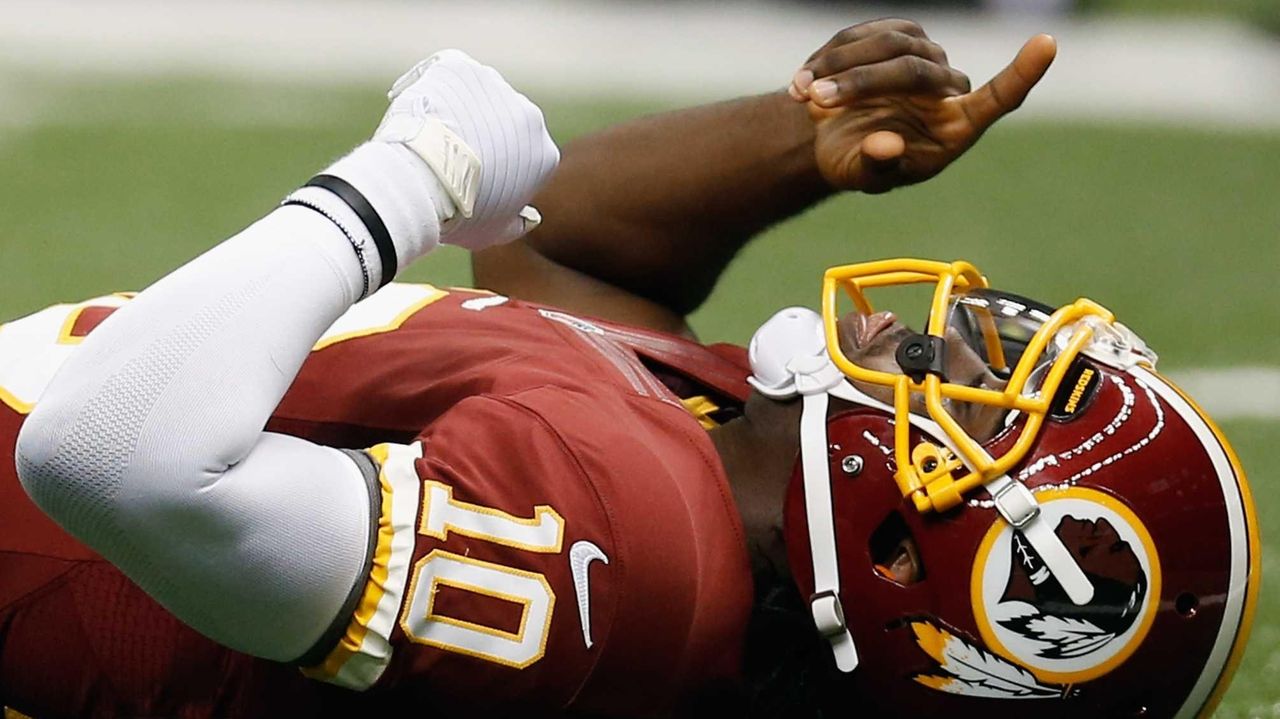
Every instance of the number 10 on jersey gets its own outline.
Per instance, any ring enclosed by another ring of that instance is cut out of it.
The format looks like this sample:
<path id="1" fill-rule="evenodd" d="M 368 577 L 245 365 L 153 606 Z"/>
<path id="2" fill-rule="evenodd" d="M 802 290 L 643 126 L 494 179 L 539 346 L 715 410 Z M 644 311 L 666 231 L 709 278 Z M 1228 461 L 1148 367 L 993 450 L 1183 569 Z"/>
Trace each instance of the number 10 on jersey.
<path id="1" fill-rule="evenodd" d="M 540 659 L 545 652 L 556 597 L 544 575 L 484 561 L 437 549 L 419 561 L 414 567 L 408 597 L 401 618 L 401 627 L 412 641 L 517 668 L 527 667 Z M 536 506 L 533 518 L 519 518 L 498 510 L 454 500 L 451 486 L 428 480 L 423 485 L 423 508 L 418 533 L 445 541 L 451 533 L 537 553 L 560 553 L 563 543 L 564 519 L 549 506 Z M 521 606 L 521 617 L 516 632 L 494 628 L 440 614 L 435 607 L 436 598 L 444 588 L 480 595 Z"/>

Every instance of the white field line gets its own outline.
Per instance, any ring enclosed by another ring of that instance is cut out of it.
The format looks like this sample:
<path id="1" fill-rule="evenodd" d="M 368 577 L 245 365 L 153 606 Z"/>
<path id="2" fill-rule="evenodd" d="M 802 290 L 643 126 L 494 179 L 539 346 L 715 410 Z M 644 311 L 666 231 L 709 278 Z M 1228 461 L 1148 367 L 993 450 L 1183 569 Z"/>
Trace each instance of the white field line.
<path id="1" fill-rule="evenodd" d="M 608 2 L 584 0 L 473 0 L 452 3 L 394 0 L 93 0 L 4 0 L 0 30 L 0 64 L 74 76 L 108 73 L 127 75 L 193 74 L 317 85 L 358 82 L 386 85 L 406 67 L 437 48 L 458 47 L 499 68 L 519 87 L 546 94 L 659 97 L 692 102 L 783 88 L 800 62 L 841 27 L 894 12 L 873 6 L 825 7 L 772 2 Z M 952 63 L 981 83 L 1008 62 L 1020 44 L 1035 31 L 1053 32 L 1060 40 L 1059 61 L 1017 116 L 1280 127 L 1280 42 L 1246 27 L 1221 21 L 1108 17 L 1088 18 L 911 12 L 948 51 Z"/>
<path id="2" fill-rule="evenodd" d="M 1189 395 L 1215 420 L 1255 419 L 1260 420 L 1280 420 L 1280 367 L 1258 366 L 1228 368 L 1171 370 L 1167 372 L 1168 376 Z"/>

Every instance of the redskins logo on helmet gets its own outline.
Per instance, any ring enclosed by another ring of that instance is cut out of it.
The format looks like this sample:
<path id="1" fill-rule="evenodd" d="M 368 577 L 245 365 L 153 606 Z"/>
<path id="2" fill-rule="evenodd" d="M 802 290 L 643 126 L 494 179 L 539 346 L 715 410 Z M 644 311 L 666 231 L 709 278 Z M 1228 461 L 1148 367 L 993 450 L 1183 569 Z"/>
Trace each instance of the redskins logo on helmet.
<path id="1" fill-rule="evenodd" d="M 1069 685 L 1101 676 L 1128 657 L 1141 643 L 1154 620 L 1156 599 L 1160 593 L 1160 566 L 1155 544 L 1136 515 L 1105 493 L 1075 487 L 1038 496 L 1041 511 L 1094 586 L 1094 598 L 1082 606 L 1070 600 L 1022 533 L 1002 523 L 994 524 L 981 544 L 973 568 L 971 596 L 980 633 L 986 644 L 1038 671 L 1039 676 Z"/>
<path id="2" fill-rule="evenodd" d="M 826 273 L 822 315 L 795 308 L 781 312 L 759 330 L 750 348 L 756 390 L 771 397 L 803 400 L 801 450 L 785 506 L 785 533 L 793 576 L 834 656 L 843 702 L 875 716 L 984 715 L 1193 717 L 1211 715 L 1243 652 L 1258 594 L 1260 557 L 1254 509 L 1243 473 L 1226 440 L 1198 408 L 1155 370 L 1156 355 L 1105 308 L 1085 298 L 1058 309 L 997 290 L 969 263 L 892 260 L 833 268 Z M 932 284 L 933 298 L 924 332 L 916 334 L 890 313 L 874 311 L 866 292 L 884 286 Z M 838 310 L 841 289 L 850 297 L 854 311 L 841 317 Z"/>

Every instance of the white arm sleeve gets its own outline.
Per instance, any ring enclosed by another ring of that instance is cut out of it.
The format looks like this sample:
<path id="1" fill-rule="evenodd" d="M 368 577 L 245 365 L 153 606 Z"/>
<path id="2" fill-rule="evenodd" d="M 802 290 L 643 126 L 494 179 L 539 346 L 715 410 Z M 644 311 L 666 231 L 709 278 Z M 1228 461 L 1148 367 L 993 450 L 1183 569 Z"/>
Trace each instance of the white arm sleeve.
<path id="1" fill-rule="evenodd" d="M 366 482 L 356 464 L 342 452 L 261 431 L 318 338 L 359 296 L 364 278 L 351 241 L 334 223 L 312 209 L 287 205 L 155 284 L 102 324 L 64 366 L 23 428 L 16 453 L 21 481 L 35 502 L 73 534 L 102 554 L 183 621 L 219 642 L 248 653 L 280 661 L 294 660 L 308 651 L 335 620 L 364 570 L 372 517 Z M 350 231 L 364 229 L 353 212 L 341 222 Z"/>
<path id="2" fill-rule="evenodd" d="M 440 217 L 455 214 L 429 162 L 435 160 L 457 196 L 470 198 L 449 226 L 448 241 L 472 248 L 512 238 L 527 225 L 521 211 L 559 158 L 539 110 L 492 70 L 453 50 L 420 63 L 397 83 L 386 124 L 400 134 L 365 144 L 328 169 L 344 186 L 302 189 L 290 199 L 308 206 L 285 206 L 157 283 L 104 322 L 61 369 L 23 426 L 16 452 L 20 480 L 34 501 L 67 530 L 106 557 L 183 621 L 219 642 L 254 655 L 284 661 L 308 655 L 340 616 L 357 583 L 362 585 L 374 520 L 366 477 L 353 459 L 336 450 L 262 431 L 317 339 L 355 301 L 395 273 L 382 260 L 405 266 L 441 242 Z M 478 158 L 461 166 L 454 161 L 461 156 Z"/>

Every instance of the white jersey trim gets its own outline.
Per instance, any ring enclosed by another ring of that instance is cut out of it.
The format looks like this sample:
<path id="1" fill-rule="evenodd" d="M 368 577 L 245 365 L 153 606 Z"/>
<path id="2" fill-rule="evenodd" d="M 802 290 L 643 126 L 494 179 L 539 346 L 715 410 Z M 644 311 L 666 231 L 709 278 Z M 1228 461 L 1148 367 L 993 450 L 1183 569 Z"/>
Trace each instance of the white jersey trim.
<path id="1" fill-rule="evenodd" d="M 411 445 L 384 444 L 370 449 L 369 453 L 381 468 L 379 477 L 383 502 L 378 522 L 378 537 L 372 567 L 361 599 L 344 635 L 320 665 L 302 670 L 308 677 L 362 692 L 375 684 L 391 661 L 393 652 L 391 638 L 405 593 L 410 564 L 416 544 L 416 522 L 420 498 L 420 483 L 415 464 L 423 455 L 422 443 L 416 442 Z"/>

